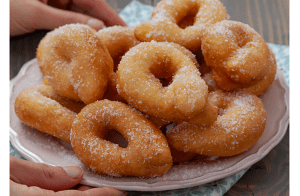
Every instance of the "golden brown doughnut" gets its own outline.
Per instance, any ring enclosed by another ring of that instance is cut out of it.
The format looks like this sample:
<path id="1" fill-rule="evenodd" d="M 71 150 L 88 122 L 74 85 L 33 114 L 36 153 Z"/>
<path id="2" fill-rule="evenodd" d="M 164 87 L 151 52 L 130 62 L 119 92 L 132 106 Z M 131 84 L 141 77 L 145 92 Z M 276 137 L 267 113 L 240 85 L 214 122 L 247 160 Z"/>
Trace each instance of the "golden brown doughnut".
<path id="1" fill-rule="evenodd" d="M 104 45 L 108 50 L 108 51 L 113 59 L 117 59 L 118 57 L 122 56 L 131 48 L 136 45 L 140 43 L 141 42 L 137 40 L 134 35 L 134 29 L 133 27 L 113 26 L 98 31 L 96 34 L 101 40 Z"/>
<path id="2" fill-rule="evenodd" d="M 121 102 L 105 100 L 101 100 L 86 106 L 77 116 L 73 124 L 71 134 L 71 143 L 76 156 L 87 166 L 94 171 L 103 174 L 117 176 L 126 176 L 151 177 L 161 175 L 168 171 L 172 164 L 172 159 L 169 147 L 165 137 L 161 131 L 152 124 L 149 120 L 136 110 Z M 123 135 L 128 142 L 128 146 L 125 148 L 121 147 L 117 144 L 104 140 L 105 135 L 110 130 L 117 130 Z"/>
<path id="3" fill-rule="evenodd" d="M 179 151 L 174 148 L 169 144 L 169 146 L 172 158 L 173 163 L 180 163 L 189 161 L 193 159 L 197 154 L 198 153 L 194 153 Z M 169 126 L 173 126 L 173 123 L 167 123 L 169 124 L 165 124 L 159 128 L 162 130 L 162 131 L 165 136 L 166 134 L 166 132 Z M 153 124 L 157 126 L 157 122 L 156 120 L 152 121 L 153 119 L 150 118 L 150 119 Z M 156 121 L 156 125 L 155 123 Z"/>
<path id="4" fill-rule="evenodd" d="M 114 61 L 114 70 L 109 77 L 108 85 L 107 89 L 103 98 L 115 101 L 118 101 L 125 102 L 124 98 L 119 95 L 116 88 L 117 82 L 117 74 L 116 74 L 121 57 L 131 48 L 136 45 L 140 43 L 135 37 L 134 32 L 134 28 L 132 27 L 114 26 L 105 29 L 99 30 L 96 34 L 101 40 L 103 44 L 108 50 L 111 56 Z"/>
<path id="5" fill-rule="evenodd" d="M 218 113 L 219 109 L 222 105 L 222 101 L 221 97 L 222 93 L 222 90 L 215 90 L 217 91 L 213 91 L 209 92 L 208 97 L 208 99 L 206 105 L 204 106 L 202 111 L 194 117 L 191 118 L 185 121 L 191 124 L 194 124 L 202 126 L 208 126 L 212 124 L 216 121 L 218 117 Z M 183 121 L 178 121 L 179 123 Z"/>
<path id="6" fill-rule="evenodd" d="M 172 157 L 173 163 L 181 163 L 189 161 L 193 159 L 197 154 L 198 153 L 187 152 L 179 151 L 174 148 L 173 147 L 169 145 Z"/>
<path id="7" fill-rule="evenodd" d="M 70 143 L 70 133 L 72 124 L 77 114 L 85 105 L 84 103 L 71 100 L 60 96 L 54 93 L 53 89 L 47 85 L 38 85 L 40 86 L 30 87 L 25 89 L 20 92 L 15 101 L 15 105 L 14 106 L 16 114 L 21 121 L 30 126 L 35 128 L 40 131 L 51 135 Z"/>
<path id="8" fill-rule="evenodd" d="M 214 78 L 218 86 L 224 90 L 228 91 L 243 88 L 247 88 L 256 84 L 265 78 L 265 77 L 274 66 L 268 45 L 258 33 L 254 29 L 247 25 L 240 22 L 225 20 L 210 26 L 205 32 L 202 38 L 202 42 L 201 46 L 206 64 L 212 69 Z"/>
<path id="9" fill-rule="evenodd" d="M 91 103 L 102 98 L 107 87 L 108 77 L 113 70 L 113 61 L 107 50 L 103 45 L 101 41 L 95 34 L 96 31 L 86 25 L 76 24 L 69 24 L 58 28 L 50 32 L 43 38 L 38 47 L 37 52 L 37 57 L 40 68 L 43 74 L 47 79 L 49 83 L 57 94 L 78 101 L 82 100 L 86 104 Z"/>
<path id="10" fill-rule="evenodd" d="M 166 125 L 170 123 L 170 121 L 154 116 L 148 115 L 146 117 L 158 128 L 160 129 L 161 128 Z"/>
<path id="11" fill-rule="evenodd" d="M 276 74 L 277 70 L 277 65 L 274 53 L 273 52 L 270 48 L 270 55 L 269 60 L 270 64 L 269 65 L 270 67 L 268 72 L 264 77 L 262 80 L 255 84 L 250 86 L 251 87 L 239 88 L 237 90 L 245 91 L 256 95 L 259 96 L 265 92 L 273 82 L 275 79 Z"/>
<path id="12" fill-rule="evenodd" d="M 162 0 L 157 4 L 152 13 L 151 19 L 142 23 L 135 28 L 135 35 L 137 39 L 144 42 L 148 42 L 152 40 L 163 42 L 167 41 L 177 43 L 194 52 L 200 48 L 201 44 L 201 38 L 204 31 L 208 26 L 222 20 L 228 19 L 228 15 L 225 8 L 219 0 L 184 0 L 186 1 L 178 0 Z M 191 18 L 193 18 L 193 22 L 191 22 Z"/>
<path id="13" fill-rule="evenodd" d="M 257 96 L 259 96 L 265 92 L 273 82 L 275 79 L 277 68 L 275 56 L 272 50 L 270 48 L 270 68 L 268 72 L 261 81 L 252 85 L 249 87 L 242 88 L 242 87 L 236 89 L 236 90 L 241 91 L 243 91 L 251 93 Z M 209 92 L 219 90 L 220 88 L 214 79 L 213 73 L 211 69 L 204 63 L 202 65 L 201 63 L 199 70 L 201 74 L 202 78 L 206 83 L 208 87 Z"/>
<path id="14" fill-rule="evenodd" d="M 265 128 L 267 116 L 262 101 L 255 95 L 244 92 L 229 92 L 224 94 L 222 98 L 223 103 L 219 110 L 220 115 L 219 115 L 217 120 L 211 126 L 198 126 L 184 122 L 174 127 L 166 133 L 169 144 L 180 151 L 197 153 L 202 155 L 211 156 L 232 156 L 243 152 L 251 147 L 256 143 L 263 133 Z"/>
<path id="15" fill-rule="evenodd" d="M 151 41 L 153 42 L 144 42 L 130 49 L 123 57 L 119 65 L 118 72 L 118 90 L 122 97 L 124 97 L 127 102 L 144 113 L 171 121 L 175 121 L 179 119 L 187 119 L 194 116 L 200 112 L 206 103 L 208 92 L 208 88 L 204 81 L 201 79 L 199 71 L 192 60 L 178 49 L 174 47 L 174 44 L 157 42 Z M 158 78 L 172 78 L 171 84 L 167 86 L 163 86 Z"/>
<path id="16" fill-rule="evenodd" d="M 221 89 L 217 84 L 214 79 L 213 74 L 213 72 L 211 71 L 203 75 L 202 76 L 203 80 L 205 81 L 208 86 L 209 93 L 210 92 L 215 91 Z"/>

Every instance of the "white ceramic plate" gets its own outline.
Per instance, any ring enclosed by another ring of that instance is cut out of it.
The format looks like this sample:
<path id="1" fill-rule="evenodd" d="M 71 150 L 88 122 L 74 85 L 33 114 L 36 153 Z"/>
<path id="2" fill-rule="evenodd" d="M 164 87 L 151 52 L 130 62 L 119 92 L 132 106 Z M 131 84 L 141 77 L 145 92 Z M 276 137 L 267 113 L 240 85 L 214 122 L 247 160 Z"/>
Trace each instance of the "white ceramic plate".
<path id="1" fill-rule="evenodd" d="M 91 171 L 79 161 L 73 152 L 70 144 L 34 129 L 25 125 L 19 120 L 14 111 L 14 102 L 16 97 L 20 92 L 24 88 L 41 84 L 43 79 L 35 58 L 24 65 L 17 76 L 11 80 L 10 87 L 10 139 L 13 146 L 21 155 L 27 159 L 35 162 L 58 166 L 65 166 L 69 165 L 76 166 L 80 166 L 84 171 L 84 179 L 81 184 L 99 187 L 104 186 L 112 187 L 124 190 L 147 191 L 158 191 L 185 188 L 200 185 L 230 176 L 252 165 L 260 160 L 270 152 L 282 139 L 287 129 L 289 118 L 289 89 L 280 70 L 278 70 L 276 79 L 267 91 L 261 96 L 267 112 L 268 118 L 265 132 L 258 142 L 251 148 L 247 151 L 241 154 L 231 157 L 222 158 L 218 157 L 210 157 L 187 163 L 172 166 L 172 167 L 164 176 L 147 179 L 143 179 L 131 177 L 116 178 L 97 174 Z"/>

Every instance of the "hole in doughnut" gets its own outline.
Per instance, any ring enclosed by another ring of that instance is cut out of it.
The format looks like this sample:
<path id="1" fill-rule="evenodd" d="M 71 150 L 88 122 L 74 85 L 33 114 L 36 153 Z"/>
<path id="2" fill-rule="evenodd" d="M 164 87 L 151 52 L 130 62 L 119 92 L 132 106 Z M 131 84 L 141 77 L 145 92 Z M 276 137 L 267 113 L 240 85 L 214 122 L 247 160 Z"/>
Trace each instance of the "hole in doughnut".
<path id="1" fill-rule="evenodd" d="M 61 56 L 60 57 L 63 65 L 69 65 L 72 61 L 72 56 L 71 58 L 68 54 L 67 55 L 65 51 L 60 51 L 58 52 Z"/>
<path id="2" fill-rule="evenodd" d="M 180 28 L 184 29 L 190 26 L 193 26 L 194 24 L 195 19 L 196 15 L 199 10 L 199 9 L 200 8 L 196 7 L 192 9 L 192 11 L 191 9 L 189 13 L 180 20 L 177 23 L 177 24 Z"/>
<path id="3" fill-rule="evenodd" d="M 168 78 L 157 78 L 159 79 L 161 84 L 162 84 L 163 87 L 167 87 L 168 85 L 172 83 L 172 77 Z"/>
<path id="4" fill-rule="evenodd" d="M 249 36 L 246 31 L 242 28 L 240 28 L 235 31 L 232 32 L 235 34 L 237 41 L 238 46 L 243 49 L 244 48 L 246 48 L 248 43 L 252 40 L 249 39 Z"/>
<path id="5" fill-rule="evenodd" d="M 122 58 L 122 56 L 120 56 L 118 57 L 114 59 L 113 58 L 114 63 L 114 67 L 113 71 L 116 72 L 118 70 L 118 66 Z"/>
<path id="6" fill-rule="evenodd" d="M 177 25 L 181 28 L 184 29 L 190 26 L 193 26 L 194 24 L 194 17 L 196 16 L 192 16 L 188 15 L 186 16 L 181 20 L 179 21 Z"/>
<path id="7" fill-rule="evenodd" d="M 118 144 L 120 147 L 125 148 L 128 146 L 128 142 L 123 135 L 116 130 L 112 129 L 111 129 L 109 130 L 108 130 L 104 138 L 106 140 L 115 144 Z"/>
<path id="8" fill-rule="evenodd" d="M 222 116 L 225 112 L 226 111 L 222 108 L 219 108 L 218 113 L 219 116 Z"/>
<path id="9" fill-rule="evenodd" d="M 172 83 L 172 78 L 176 71 L 177 71 L 176 68 L 175 68 L 171 66 L 171 62 L 166 59 L 160 63 L 154 63 L 150 68 L 150 73 L 152 73 L 156 79 L 158 79 L 162 87 L 166 87 Z"/>

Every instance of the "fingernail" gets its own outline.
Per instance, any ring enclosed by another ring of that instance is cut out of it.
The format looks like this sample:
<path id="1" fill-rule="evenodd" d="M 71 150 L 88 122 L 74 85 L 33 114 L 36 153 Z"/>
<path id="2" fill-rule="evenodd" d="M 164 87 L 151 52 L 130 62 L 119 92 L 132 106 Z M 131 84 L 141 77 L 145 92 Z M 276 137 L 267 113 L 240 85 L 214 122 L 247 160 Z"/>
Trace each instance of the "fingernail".
<path id="1" fill-rule="evenodd" d="M 96 30 L 99 30 L 103 28 L 104 24 L 102 21 L 95 19 L 89 19 L 87 23 L 87 25 L 88 25 Z"/>
<path id="2" fill-rule="evenodd" d="M 67 166 L 62 168 L 65 170 L 69 177 L 75 179 L 81 177 L 83 174 L 83 172 L 81 168 L 74 166 Z"/>

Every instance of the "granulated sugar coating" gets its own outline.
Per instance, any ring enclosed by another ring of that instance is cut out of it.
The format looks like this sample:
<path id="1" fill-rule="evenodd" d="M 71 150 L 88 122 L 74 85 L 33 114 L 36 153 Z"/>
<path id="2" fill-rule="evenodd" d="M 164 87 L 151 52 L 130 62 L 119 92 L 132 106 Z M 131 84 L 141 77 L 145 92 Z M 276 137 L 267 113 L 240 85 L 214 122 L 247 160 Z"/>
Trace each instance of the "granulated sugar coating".
<path id="1" fill-rule="evenodd" d="M 219 0 L 184 0 L 186 1 L 178 0 L 168 0 L 159 2 L 152 12 L 152 16 L 150 20 L 142 23 L 136 27 L 135 34 L 138 40 L 148 42 L 152 40 L 163 42 L 165 41 L 172 42 L 179 44 L 194 52 L 200 48 L 201 44 L 201 38 L 204 31 L 208 26 L 217 22 L 228 19 L 228 15 L 225 9 L 222 4 Z M 193 25 L 185 28 L 181 28 L 177 25 L 183 19 L 187 17 L 194 18 Z"/>
<path id="2" fill-rule="evenodd" d="M 122 97 L 126 98 L 126 101 L 146 114 L 162 118 L 170 121 L 178 119 L 187 119 L 195 115 L 201 111 L 207 101 L 208 90 L 207 86 L 200 76 L 200 74 L 196 66 L 191 59 L 192 56 L 189 57 L 182 53 L 180 47 L 174 47 L 174 43 L 160 43 L 152 41 L 148 43 L 142 43 L 129 50 L 123 57 L 119 65 L 118 72 L 118 91 Z M 172 82 L 167 86 L 163 87 L 158 78 L 172 78 Z"/>
<path id="3" fill-rule="evenodd" d="M 78 115 L 74 121 L 71 133 L 71 143 L 76 156 L 86 165 L 93 170 L 101 174 L 116 176 L 125 176 L 152 177 L 161 175 L 168 171 L 172 165 L 172 159 L 169 147 L 165 137 L 160 130 L 153 125 L 149 120 L 136 110 L 123 103 L 104 100 L 87 105 Z M 116 130 L 120 132 L 128 142 L 128 146 L 125 148 L 121 147 L 117 144 L 112 143 L 104 139 L 106 134 L 111 129 Z"/>
<path id="4" fill-rule="evenodd" d="M 70 133 L 72 124 L 77 114 L 75 113 L 80 111 L 84 104 L 73 101 L 57 95 L 53 91 L 53 89 L 49 86 L 43 85 L 38 86 L 26 88 L 17 96 L 15 103 L 15 110 L 16 114 L 20 120 L 26 124 L 39 130 L 61 139 L 69 143 L 70 143 Z"/>
<path id="5" fill-rule="evenodd" d="M 169 144 L 178 150 L 189 152 L 195 152 L 199 154 L 210 156 L 232 156 L 243 152 L 254 145 L 262 135 L 265 128 L 267 116 L 262 101 L 254 95 L 241 92 L 231 92 L 222 94 L 223 104 L 222 111 L 215 122 L 209 126 L 200 126 L 194 125 L 184 122 L 174 127 L 166 133 Z"/>
<path id="6" fill-rule="evenodd" d="M 264 78 L 274 66 L 274 61 L 270 60 L 272 53 L 267 44 L 259 34 L 252 28 L 248 25 L 235 21 L 225 20 L 212 25 L 206 29 L 202 39 L 202 47 L 204 59 L 213 72 L 214 78 L 218 86 L 224 90 L 228 91 L 240 88 L 246 88 L 252 85 L 254 85 L 263 80 Z M 269 78 L 274 78 L 275 74 L 270 74 Z M 272 82 L 264 89 L 266 90 Z"/>
<path id="7" fill-rule="evenodd" d="M 101 40 L 104 46 L 108 49 L 109 53 L 114 61 L 114 70 L 109 77 L 109 79 L 107 89 L 103 98 L 115 101 L 125 102 L 124 98 L 117 93 L 117 75 L 116 73 L 118 69 L 118 65 L 123 55 L 131 48 L 140 43 L 141 42 L 137 40 L 134 35 L 134 27 L 113 26 L 101 30 L 96 33 L 96 34 Z"/>
<path id="8" fill-rule="evenodd" d="M 248 87 L 243 88 L 239 88 L 236 90 L 240 90 L 254 94 L 257 96 L 259 96 L 263 94 L 269 87 L 273 82 L 275 79 L 276 74 L 277 70 L 277 65 L 274 53 L 273 52 L 270 48 L 269 50 L 270 52 L 269 63 L 270 61 L 268 73 L 265 75 L 261 81 Z"/>
<path id="9" fill-rule="evenodd" d="M 48 80 L 49 83 L 57 93 L 68 98 L 80 101 L 81 100 L 87 104 L 93 102 L 102 98 L 107 86 L 108 77 L 113 69 L 113 61 L 107 50 L 103 45 L 101 41 L 95 34 L 97 32 L 88 26 L 79 24 L 72 24 L 68 25 L 65 25 L 50 32 L 41 41 L 37 50 L 37 57 L 40 68 L 43 74 Z"/>
<path id="10" fill-rule="evenodd" d="M 108 50 L 112 58 L 115 59 L 119 57 L 124 55 L 130 48 L 141 42 L 137 40 L 134 35 L 134 29 L 133 27 L 113 26 L 101 30 L 96 33 L 96 34 L 101 40 L 104 45 Z"/>

